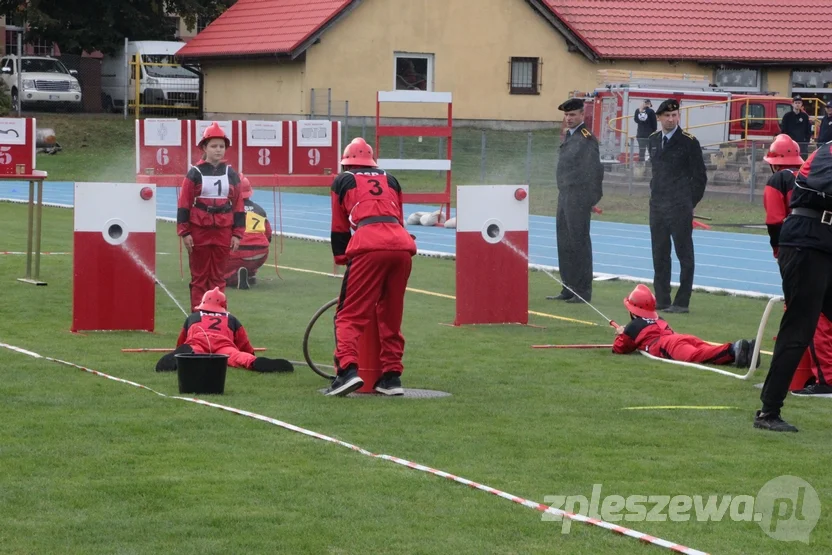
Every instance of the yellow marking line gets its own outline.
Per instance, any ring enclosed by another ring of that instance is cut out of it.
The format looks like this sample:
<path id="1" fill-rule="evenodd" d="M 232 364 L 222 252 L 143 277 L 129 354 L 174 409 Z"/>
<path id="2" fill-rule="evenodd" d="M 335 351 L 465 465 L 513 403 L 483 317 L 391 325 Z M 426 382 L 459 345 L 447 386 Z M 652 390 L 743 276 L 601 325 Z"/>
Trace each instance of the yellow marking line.
<path id="1" fill-rule="evenodd" d="M 547 318 L 593 326 L 599 326 L 596 323 L 582 320 L 559 316 L 530 310 L 528 314 Z M 330 277 L 344 278 L 339 274 L 284 266 L 279 266 L 279 269 L 282 269 Z M 426 290 L 408 287 L 407 291 L 419 294 L 452 300 L 457 299 L 452 295 L 439 293 Z M 264 266 L 274 267 L 274 265 L 268 264 Z"/>
<path id="2" fill-rule="evenodd" d="M 678 409 L 685 410 L 728 410 L 739 409 L 739 407 L 727 406 L 640 406 L 636 407 L 625 407 L 620 410 L 674 410 Z"/>
<path id="3" fill-rule="evenodd" d="M 531 315 L 558 320 L 593 326 L 599 326 L 599 324 L 592 322 L 549 314 L 530 310 L 527 312 Z M 278 268 L 288 270 L 330 277 L 344 278 L 341 274 L 337 274 L 326 272 L 283 266 Z M 407 291 L 425 295 L 454 300 L 456 296 L 419 289 L 408 287 Z M 772 355 L 772 352 L 760 350 L 761 354 Z M 722 343 L 707 342 L 712 345 L 718 345 Z M 273 264 L 264 264 L 264 266 L 275 267 Z"/>

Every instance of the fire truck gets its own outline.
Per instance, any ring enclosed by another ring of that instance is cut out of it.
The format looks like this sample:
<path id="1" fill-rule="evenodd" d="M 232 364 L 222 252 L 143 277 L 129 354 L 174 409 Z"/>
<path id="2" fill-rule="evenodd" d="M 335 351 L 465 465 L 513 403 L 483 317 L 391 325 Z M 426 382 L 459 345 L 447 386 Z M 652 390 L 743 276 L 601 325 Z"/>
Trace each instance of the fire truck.
<path id="1" fill-rule="evenodd" d="M 575 94 L 586 98 L 586 124 L 599 139 L 602 161 L 615 164 L 638 158 L 638 148 L 635 140 L 637 127 L 633 116 L 646 98 L 652 101 L 654 111 L 665 99 L 674 98 L 680 102 L 681 128 L 696 136 L 704 150 L 715 150 L 726 143 L 742 145 L 749 140 L 769 141 L 780 132 L 779 123 L 785 113 L 792 109 L 791 98 L 763 94 L 733 93 L 714 88 L 704 75 L 653 74 L 640 72 L 600 70 L 598 80 L 604 84 L 589 94 Z M 816 111 L 820 105 L 814 104 L 809 111 Z M 809 113 L 813 120 L 817 114 Z"/>

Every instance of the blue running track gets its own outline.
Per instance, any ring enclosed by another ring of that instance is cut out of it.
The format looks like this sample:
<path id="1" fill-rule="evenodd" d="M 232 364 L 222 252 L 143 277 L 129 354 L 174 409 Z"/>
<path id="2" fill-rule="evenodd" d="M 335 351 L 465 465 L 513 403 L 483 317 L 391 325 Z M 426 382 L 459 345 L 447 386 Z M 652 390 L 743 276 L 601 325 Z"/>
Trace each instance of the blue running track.
<path id="1" fill-rule="evenodd" d="M 714 231 L 695 230 L 694 235 L 696 258 L 695 286 L 774 295 L 782 294 L 780 276 L 766 236 Z M 653 275 L 649 228 L 643 225 L 593 221 L 591 235 L 593 244 L 594 270 L 598 273 L 652 280 Z M 282 198 L 283 231 L 288 234 L 298 234 L 329 239 L 330 211 L 328 196 L 291 193 L 283 193 Z M 530 259 L 532 263 L 550 267 L 558 265 L 555 235 L 555 217 L 534 216 L 530 216 Z M 411 226 L 410 230 L 417 238 L 418 247 L 423 250 L 453 254 L 455 249 L 455 230 L 438 227 Z M 73 204 L 73 188 L 70 182 L 44 182 L 44 202 L 69 205 Z M 175 189 L 162 187 L 158 190 L 157 207 L 159 217 L 176 218 Z M 2 182 L 0 186 L 0 199 L 28 200 L 28 183 Z M 269 190 L 257 190 L 253 198 L 268 212 L 274 228 L 278 229 L 277 220 L 273 211 L 273 193 Z M 431 209 L 418 205 L 405 205 L 405 214 Z M 678 282 L 679 268 L 674 255 L 673 264 L 673 280 Z"/>

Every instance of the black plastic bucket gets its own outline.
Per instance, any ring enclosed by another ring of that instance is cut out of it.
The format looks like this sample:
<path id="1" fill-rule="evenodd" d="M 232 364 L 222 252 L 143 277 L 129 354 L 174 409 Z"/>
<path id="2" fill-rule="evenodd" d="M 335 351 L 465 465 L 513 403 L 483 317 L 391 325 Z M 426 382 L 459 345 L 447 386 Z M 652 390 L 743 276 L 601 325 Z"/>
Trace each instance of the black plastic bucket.
<path id="1" fill-rule="evenodd" d="M 214 354 L 176 354 L 179 393 L 212 394 L 223 394 L 224 390 L 227 370 L 228 355 Z"/>

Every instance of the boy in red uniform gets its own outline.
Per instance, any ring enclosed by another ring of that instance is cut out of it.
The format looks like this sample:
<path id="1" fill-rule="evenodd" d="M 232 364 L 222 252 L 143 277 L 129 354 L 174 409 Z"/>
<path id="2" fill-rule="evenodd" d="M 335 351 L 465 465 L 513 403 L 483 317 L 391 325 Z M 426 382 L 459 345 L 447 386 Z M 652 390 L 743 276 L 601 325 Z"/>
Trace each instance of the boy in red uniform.
<path id="1" fill-rule="evenodd" d="M 776 137 L 764 159 L 771 166 L 772 174 L 765 187 L 763 200 L 766 213 L 766 223 L 774 256 L 778 258 L 780 230 L 790 211 L 789 206 L 797 173 L 804 162 L 799 153 L 800 149 L 799 145 L 787 135 L 781 134 Z M 832 396 L 832 340 L 832 322 L 821 313 L 813 339 L 798 367 L 810 366 L 815 381 L 798 391 L 794 391 L 794 395 L 817 396 Z"/>
<path id="2" fill-rule="evenodd" d="M 253 190 L 248 178 L 240 174 L 241 183 L 240 188 L 243 200 L 246 217 L 245 232 L 236 251 L 232 251 L 225 267 L 225 278 L 227 286 L 245 290 L 256 283 L 256 273 L 268 258 L 270 244 L 272 240 L 272 229 L 265 211 L 261 206 L 250 199 L 253 194 Z"/>
<path id="3" fill-rule="evenodd" d="M 189 254 L 191 306 L 195 307 L 209 289 L 217 287 L 222 291 L 225 287 L 224 270 L 230 252 L 238 249 L 245 227 L 245 215 L 242 196 L 239 189 L 240 177 L 223 159 L 230 141 L 215 121 L 204 133 L 199 145 L 203 152 L 203 161 L 190 169 L 182 184 L 177 210 L 177 232 Z"/>
<path id="4" fill-rule="evenodd" d="M 256 357 L 244 327 L 237 318 L 228 312 L 226 297 L 217 287 L 205 293 L 195 312 L 187 318 L 177 340 L 177 346 L 174 351 L 163 356 L 157 363 L 156 370 L 160 372 L 177 370 L 175 354 L 208 353 L 229 355 L 228 365 L 264 373 L 293 371 L 293 365 L 287 360 Z"/>
<path id="5" fill-rule="evenodd" d="M 377 167 L 372 150 L 363 138 L 356 138 L 345 149 L 341 163 L 345 170 L 335 178 L 331 189 L 332 211 L 331 244 L 336 264 L 346 265 L 335 321 L 336 347 L 334 355 L 337 374 L 326 394 L 330 396 L 344 396 L 364 385 L 358 374 L 358 345 L 359 339 L 372 314 L 376 313 L 381 347 L 380 358 L 383 374 L 373 388 L 383 395 L 402 395 L 401 374 L 403 370 L 402 359 L 405 342 L 401 329 L 405 293 L 416 248 L 414 240 L 404 227 L 401 187 L 396 179 Z"/>
<path id="6" fill-rule="evenodd" d="M 671 360 L 698 363 L 707 363 L 719 365 L 733 365 L 739 368 L 749 367 L 754 345 L 754 340 L 749 341 L 744 339 L 720 345 L 712 345 L 695 336 L 675 333 L 666 321 L 660 318 L 656 311 L 656 298 L 647 286 L 639 284 L 623 302 L 630 313 L 631 321 L 627 326 L 618 326 L 615 331 L 616 337 L 613 346 L 613 353 L 625 354 L 640 350 L 657 357 Z"/>

